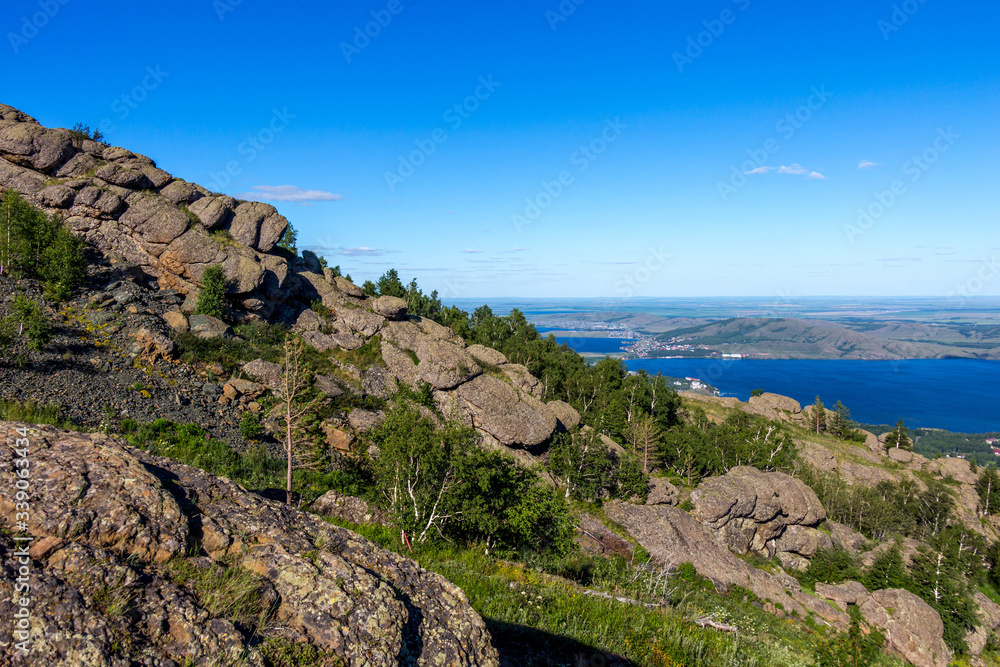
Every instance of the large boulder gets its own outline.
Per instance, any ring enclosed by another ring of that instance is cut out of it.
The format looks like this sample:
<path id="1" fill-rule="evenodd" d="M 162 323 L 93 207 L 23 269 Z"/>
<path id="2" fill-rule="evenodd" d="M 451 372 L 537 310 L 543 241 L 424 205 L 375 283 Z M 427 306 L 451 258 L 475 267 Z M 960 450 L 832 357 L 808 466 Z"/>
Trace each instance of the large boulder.
<path id="1" fill-rule="evenodd" d="M 419 361 L 417 369 L 421 379 L 430 384 L 436 389 L 444 390 L 453 388 L 473 378 L 482 372 L 480 367 L 466 350 L 451 343 L 427 337 L 424 337 L 417 345 L 415 353 Z"/>
<path id="2" fill-rule="evenodd" d="M 497 666 L 498 658 L 482 619 L 472 608 L 463 592 L 444 578 L 353 533 L 283 504 L 251 494 L 237 484 L 128 447 L 121 441 L 97 434 L 80 434 L 29 425 L 27 434 L 32 454 L 33 506 L 25 531 L 32 539 L 32 636 L 45 639 L 30 642 L 25 664 L 74 667 L 78 665 L 173 664 L 263 664 L 259 646 L 273 637 L 311 645 L 351 666 L 429 665 Z M 167 560 L 191 571 L 229 571 L 255 587 L 262 611 L 273 607 L 273 619 L 257 628 L 252 641 L 219 612 L 202 602 L 182 580 L 171 581 L 163 577 Z M 16 424 L 0 423 L 0 483 L 9 488 L 16 481 Z M 14 618 L 16 569 L 0 568 L 0 614 Z M 0 494 L 0 522 L 7 531 L 15 530 L 13 495 Z M 128 601 L 128 617 L 123 619 L 108 598 Z"/>
<path id="3" fill-rule="evenodd" d="M 279 388 L 284 372 L 284 368 L 278 364 L 258 359 L 247 363 L 242 368 L 242 372 L 246 375 L 256 380 L 274 391 Z"/>
<path id="4" fill-rule="evenodd" d="M 209 315 L 199 313 L 191 315 L 189 319 L 190 331 L 198 338 L 204 339 L 225 338 L 231 338 L 235 336 L 234 332 L 226 323 L 219 319 Z"/>
<path id="5" fill-rule="evenodd" d="M 467 350 L 478 362 L 486 366 L 500 366 L 509 362 L 503 354 L 496 350 L 479 344 L 475 344 L 468 347 Z"/>
<path id="6" fill-rule="evenodd" d="M 561 431 L 568 431 L 579 425 L 581 418 L 579 412 L 568 403 L 558 400 L 547 402 L 547 407 L 554 413 L 558 421 L 558 425 Z"/>
<path id="7" fill-rule="evenodd" d="M 243 202 L 237 206 L 229 227 L 229 232 L 236 241 L 242 245 L 266 252 L 270 251 L 278 243 L 288 227 L 287 219 L 280 215 L 273 206 L 259 202 Z"/>
<path id="8" fill-rule="evenodd" d="M 539 400 L 490 375 L 481 375 L 459 386 L 455 393 L 462 410 L 469 414 L 475 427 L 489 434 L 505 446 L 535 446 L 549 439 L 557 426 L 556 416 Z"/>
<path id="9" fill-rule="evenodd" d="M 765 473 L 751 467 L 743 466 L 733 468 L 725 475 L 707 479 L 692 493 L 691 500 L 694 505 L 693 515 L 716 534 L 730 549 L 741 554 L 752 552 L 771 555 L 778 549 L 774 541 L 782 535 L 788 525 L 815 527 L 827 517 L 815 493 L 801 481 L 782 473 Z"/>
<path id="10" fill-rule="evenodd" d="M 951 653 L 943 641 L 944 626 L 938 613 L 920 598 L 906 590 L 898 589 L 886 589 L 876 591 L 858 606 L 866 622 L 884 630 L 889 650 L 917 667 L 946 667 L 951 659 Z"/>
<path id="11" fill-rule="evenodd" d="M 35 122 L 11 120 L 0 122 L 0 155 L 16 164 L 43 172 L 48 172 L 63 164 L 76 152 L 68 132 L 44 128 Z"/>
<path id="12" fill-rule="evenodd" d="M 374 300 L 371 305 L 374 312 L 390 320 L 398 321 L 405 320 L 407 316 L 407 302 L 399 297 L 383 296 Z"/>

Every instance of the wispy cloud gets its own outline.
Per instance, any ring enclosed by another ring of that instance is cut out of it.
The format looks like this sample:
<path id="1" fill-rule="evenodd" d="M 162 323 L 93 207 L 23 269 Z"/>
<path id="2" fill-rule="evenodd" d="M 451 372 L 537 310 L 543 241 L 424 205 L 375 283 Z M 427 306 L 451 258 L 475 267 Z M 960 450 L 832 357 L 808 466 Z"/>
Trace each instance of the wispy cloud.
<path id="1" fill-rule="evenodd" d="M 297 186 L 287 185 L 276 186 L 260 185 L 251 187 L 252 191 L 235 195 L 241 198 L 272 201 L 297 202 L 333 201 L 343 199 L 342 195 L 319 190 L 306 190 Z"/>
<path id="2" fill-rule="evenodd" d="M 782 174 L 803 175 L 808 174 L 809 170 L 805 168 L 801 165 L 797 163 L 793 163 L 792 165 L 788 166 L 783 165 L 778 169 L 778 173 Z"/>
<path id="3" fill-rule="evenodd" d="M 879 164 L 869 160 L 863 159 L 858 164 L 857 168 L 862 170 L 867 169 L 871 169 L 879 166 Z"/>
<path id="4" fill-rule="evenodd" d="M 819 172 L 808 169 L 797 163 L 789 165 L 781 165 L 780 167 L 766 166 L 761 166 L 744 173 L 747 175 L 761 175 L 776 172 L 780 174 L 806 176 L 807 179 L 818 180 L 827 180 L 825 176 Z"/>
<path id="5" fill-rule="evenodd" d="M 516 248 L 512 248 L 509 252 L 524 252 L 528 249 L 520 247 L 514 247 Z"/>
<path id="6" fill-rule="evenodd" d="M 343 247 L 332 247 L 322 245 L 306 246 L 303 249 L 312 251 L 320 255 L 337 255 L 353 257 L 380 257 L 385 255 L 401 252 L 397 250 L 381 249 L 369 247 L 357 247 L 353 248 Z"/>
<path id="7" fill-rule="evenodd" d="M 471 249 L 466 249 L 462 251 L 462 253 L 469 254 L 480 254 L 484 251 L 477 249 L 473 249 L 469 248 Z"/>

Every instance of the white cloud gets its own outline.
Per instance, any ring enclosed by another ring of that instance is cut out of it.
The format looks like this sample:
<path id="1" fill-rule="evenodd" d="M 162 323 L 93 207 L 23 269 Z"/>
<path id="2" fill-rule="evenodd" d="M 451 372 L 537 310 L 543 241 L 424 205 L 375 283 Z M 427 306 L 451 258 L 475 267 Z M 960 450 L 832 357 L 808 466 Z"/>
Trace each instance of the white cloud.
<path id="1" fill-rule="evenodd" d="M 825 176 L 818 172 L 812 170 L 807 177 L 808 179 L 815 180 L 827 180 Z"/>
<path id="2" fill-rule="evenodd" d="M 367 247 L 357 247 L 353 248 L 339 247 L 331 247 L 322 245 L 306 246 L 302 249 L 312 251 L 319 255 L 337 255 L 355 257 L 380 257 L 385 255 L 401 252 L 396 250 L 382 249 Z"/>
<path id="3" fill-rule="evenodd" d="M 778 173 L 782 174 L 803 175 L 808 174 L 809 170 L 805 168 L 801 165 L 797 163 L 793 163 L 792 165 L 788 166 L 783 165 L 778 169 Z"/>
<path id="4" fill-rule="evenodd" d="M 305 190 L 296 186 L 289 185 L 275 186 L 260 185 L 251 187 L 251 192 L 242 193 L 235 196 L 242 198 L 260 200 L 292 202 L 333 201 L 343 199 L 342 195 L 319 190 Z"/>
<path id="5" fill-rule="evenodd" d="M 484 251 L 476 249 L 473 249 L 469 248 L 471 249 L 466 249 L 462 251 L 463 253 L 470 254 L 480 254 Z"/>
<path id="6" fill-rule="evenodd" d="M 880 165 L 879 164 L 869 160 L 861 160 L 856 168 L 861 169 L 870 169 Z"/>
<path id="7" fill-rule="evenodd" d="M 765 174 L 775 169 L 775 167 L 761 166 L 747 172 L 743 172 L 747 175 L 760 174 Z"/>

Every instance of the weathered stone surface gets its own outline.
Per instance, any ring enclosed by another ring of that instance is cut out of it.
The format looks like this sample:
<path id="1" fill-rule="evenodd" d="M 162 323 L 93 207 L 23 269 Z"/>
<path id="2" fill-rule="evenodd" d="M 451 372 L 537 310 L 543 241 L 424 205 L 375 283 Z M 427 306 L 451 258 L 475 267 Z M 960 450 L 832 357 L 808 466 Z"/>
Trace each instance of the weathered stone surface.
<path id="1" fill-rule="evenodd" d="M 140 196 L 130 204 L 128 210 L 120 217 L 120 222 L 141 235 L 145 242 L 159 244 L 168 244 L 187 230 L 189 221 L 185 214 L 163 197 L 151 196 Z"/>
<path id="2" fill-rule="evenodd" d="M 228 225 L 237 203 L 234 198 L 226 196 L 209 196 L 197 200 L 189 204 L 188 208 L 198 217 L 206 228 L 210 230 L 223 228 Z"/>
<path id="3" fill-rule="evenodd" d="M 203 339 L 209 339 L 222 337 L 226 338 L 230 338 L 235 335 L 233 331 L 226 323 L 219 319 L 205 314 L 192 314 L 189 319 L 189 324 L 191 332 L 197 337 Z"/>
<path id="4" fill-rule="evenodd" d="M 399 297 L 383 296 L 372 301 L 371 306 L 375 313 L 384 317 L 389 320 L 399 321 L 407 319 L 407 302 Z"/>
<path id="5" fill-rule="evenodd" d="M 91 214 L 97 217 L 114 217 L 127 207 L 125 203 L 118 195 L 94 186 L 86 186 L 79 191 L 74 200 L 72 211 L 76 214 Z M 127 219 L 121 223 L 134 229 Z"/>
<path id="6" fill-rule="evenodd" d="M 346 309 L 338 314 L 339 319 L 345 323 L 352 331 L 361 335 L 367 338 L 373 336 L 379 332 L 386 319 L 381 316 L 362 309 Z"/>
<path id="7" fill-rule="evenodd" d="M 153 188 L 153 184 L 142 172 L 124 167 L 115 163 L 109 163 L 96 169 L 95 174 L 96 177 L 115 185 L 134 190 L 144 190 Z"/>
<path id="8" fill-rule="evenodd" d="M 946 667 L 951 660 L 951 653 L 942 640 L 944 628 L 939 615 L 924 601 L 908 591 L 897 589 L 886 589 L 876 591 L 858 606 L 863 617 L 870 624 L 885 630 L 889 651 L 920 667 Z"/>
<path id="9" fill-rule="evenodd" d="M 360 409 L 354 409 L 348 415 L 348 423 L 355 432 L 364 432 L 379 425 L 384 419 L 384 415 L 380 412 L 373 412 Z"/>
<path id="10" fill-rule="evenodd" d="M 827 516 L 814 492 L 801 481 L 781 473 L 764 473 L 754 468 L 742 466 L 731 469 L 726 475 L 707 479 L 692 493 L 691 500 L 694 505 L 693 515 L 716 534 L 731 549 L 740 554 L 751 552 L 773 554 L 776 548 L 771 542 L 782 535 L 787 525 L 817 526 Z"/>
<path id="11" fill-rule="evenodd" d="M 388 369 L 391 374 L 409 386 L 414 387 L 421 378 L 420 373 L 416 364 L 409 355 L 390 342 L 383 342 L 381 347 L 382 357 L 385 362 Z"/>
<path id="12" fill-rule="evenodd" d="M 857 555 L 867 540 L 864 535 L 844 525 L 828 520 L 826 526 L 830 531 L 830 535 L 834 545 L 847 551 L 853 555 Z"/>
<path id="13" fill-rule="evenodd" d="M 132 335 L 135 339 L 142 347 L 139 353 L 142 357 L 151 362 L 171 358 L 175 350 L 175 346 L 172 340 L 166 335 L 154 329 L 143 327 Z"/>
<path id="14" fill-rule="evenodd" d="M 339 276 L 335 278 L 335 287 L 345 294 L 353 297 L 360 298 L 364 298 L 364 292 L 357 286 L 345 278 Z"/>
<path id="15" fill-rule="evenodd" d="M 258 256 L 247 250 L 231 248 L 222 266 L 230 292 L 238 294 L 250 293 L 263 287 L 265 275 L 265 270 Z"/>
<path id="16" fill-rule="evenodd" d="M 481 373 L 481 368 L 467 351 L 456 345 L 433 338 L 425 337 L 418 343 L 415 353 L 419 360 L 417 367 L 420 378 L 432 385 L 436 389 L 451 389 Z"/>
<path id="17" fill-rule="evenodd" d="M 815 582 L 815 591 L 817 596 L 823 599 L 832 601 L 845 611 L 849 605 L 859 604 L 864 601 L 869 597 L 869 593 L 863 584 L 855 581 L 845 581 L 839 584 L 832 585 L 819 582 Z"/>
<path id="18" fill-rule="evenodd" d="M 169 311 L 162 316 L 164 320 L 174 331 L 185 332 L 189 330 L 189 324 L 186 316 L 181 311 Z"/>
<path id="19" fill-rule="evenodd" d="M 886 452 L 887 456 L 892 460 L 901 463 L 908 463 L 912 461 L 913 457 L 913 452 L 898 448 L 889 448 Z"/>
<path id="20" fill-rule="evenodd" d="M 350 452 L 351 446 L 353 439 L 350 434 L 337 428 L 333 425 L 328 423 L 323 423 L 321 427 L 328 446 L 342 452 Z"/>
<path id="21" fill-rule="evenodd" d="M 242 372 L 248 376 L 258 381 L 272 390 L 278 389 L 284 372 L 283 367 L 278 364 L 258 359 L 245 364 L 242 368 Z"/>
<path id="22" fill-rule="evenodd" d="M 252 644 L 226 620 L 201 607 L 191 592 L 163 579 L 148 565 L 186 556 L 189 543 L 205 556 L 187 559 L 191 567 L 239 568 L 257 574 L 262 602 L 275 602 L 274 625 L 284 637 L 311 643 L 351 666 L 387 667 L 404 660 L 415 665 L 497 666 L 498 660 L 485 627 L 461 590 L 441 577 L 350 532 L 285 505 L 253 495 L 232 482 L 213 478 L 201 471 L 131 449 L 105 436 L 61 432 L 49 427 L 31 427 L 34 500 L 28 531 L 34 538 L 33 627 L 46 641 L 32 641 L 27 663 L 71 667 L 82 665 L 244 664 L 263 667 L 256 640 Z M 129 642 L 120 641 L 121 623 L 101 600 L 101 590 L 119 592 L 130 599 Z M 0 433 L 7 446 L 0 447 L 0 475 L 5 486 L 15 482 L 14 424 L 2 423 Z M 0 568 L 0 612 L 12 617 L 16 571 Z M 15 508 L 7 495 L 0 497 L 3 525 L 11 530 Z M 276 631 L 269 624 L 256 639 L 265 639 Z M 0 546 L 8 562 L 10 549 Z"/>
<path id="23" fill-rule="evenodd" d="M 169 200 L 175 204 L 189 205 L 188 208 L 193 212 L 195 211 L 190 205 L 203 197 L 201 190 L 196 184 L 181 180 L 174 180 L 163 186 L 156 186 L 161 188 L 160 193 Z M 198 216 L 204 225 L 205 221 Z M 205 227 L 211 227 L 209 224 Z"/>
<path id="24" fill-rule="evenodd" d="M 75 190 L 65 185 L 52 185 L 42 190 L 38 194 L 39 199 L 44 205 L 56 208 L 68 208 L 73 202 L 77 194 Z"/>
<path id="25" fill-rule="evenodd" d="M 811 558 L 818 550 L 831 550 L 834 545 L 831 537 L 816 529 L 795 524 L 787 526 L 775 543 L 775 548 L 780 552 L 790 552 Z"/>
<path id="26" fill-rule="evenodd" d="M 568 403 L 556 400 L 558 401 L 549 401 L 546 405 L 555 415 L 558 421 L 558 428 L 562 431 L 568 431 L 580 424 L 580 413 Z M 472 354 L 472 347 L 468 348 Z"/>
<path id="27" fill-rule="evenodd" d="M 487 366 L 500 366 L 509 362 L 503 354 L 496 350 L 479 344 L 474 344 L 467 348 L 468 353 L 479 362 Z"/>
<path id="28" fill-rule="evenodd" d="M 752 396 L 749 400 L 749 405 L 763 405 L 771 408 L 777 410 L 789 412 L 795 414 L 802 411 L 800 403 L 792 398 L 768 392 L 766 392 L 759 396 Z"/>
<path id="29" fill-rule="evenodd" d="M 295 323 L 292 327 L 292 331 L 299 333 L 317 331 L 322 328 L 325 323 L 322 317 L 310 308 L 302 311 L 296 319 Z"/>
<path id="30" fill-rule="evenodd" d="M 335 398 L 345 393 L 340 381 L 331 376 L 319 374 L 314 376 L 314 387 L 331 398 Z"/>
<path id="31" fill-rule="evenodd" d="M 0 122 L 0 155 L 14 163 L 40 171 L 47 172 L 63 164 L 76 152 L 68 133 L 64 131 L 47 129 L 35 123 L 23 122 L 6 122 Z"/>
<path id="32" fill-rule="evenodd" d="M 43 175 L 15 164 L 0 156 L 0 186 L 14 189 L 22 193 L 28 194 L 36 192 L 42 188 L 47 179 Z"/>
<path id="33" fill-rule="evenodd" d="M 925 471 L 941 478 L 946 478 L 950 477 L 962 484 L 969 485 L 974 485 L 978 479 L 978 475 L 972 472 L 970 462 L 967 460 L 954 457 L 942 457 L 929 462 L 925 467 Z"/>
<path id="34" fill-rule="evenodd" d="M 382 511 L 360 498 L 344 495 L 331 490 L 313 502 L 308 511 L 321 515 L 335 517 L 356 524 L 386 523 L 387 518 Z"/>
<path id="35" fill-rule="evenodd" d="M 543 404 L 533 397 L 517 390 L 500 379 L 487 375 L 480 375 L 461 385 L 455 390 L 460 406 L 471 418 L 475 427 L 489 434 L 505 445 L 534 446 L 547 440 L 555 430 L 557 422 L 555 415 Z"/>
<path id="36" fill-rule="evenodd" d="M 661 477 L 653 476 L 649 478 L 649 492 L 645 504 L 648 505 L 677 505 L 679 502 L 679 490 L 665 478 Z"/>
<path id="37" fill-rule="evenodd" d="M 507 364 L 500 367 L 501 372 L 508 378 L 515 387 L 539 399 L 543 397 L 544 389 L 541 384 L 528 370 L 525 366 L 518 364 Z"/>

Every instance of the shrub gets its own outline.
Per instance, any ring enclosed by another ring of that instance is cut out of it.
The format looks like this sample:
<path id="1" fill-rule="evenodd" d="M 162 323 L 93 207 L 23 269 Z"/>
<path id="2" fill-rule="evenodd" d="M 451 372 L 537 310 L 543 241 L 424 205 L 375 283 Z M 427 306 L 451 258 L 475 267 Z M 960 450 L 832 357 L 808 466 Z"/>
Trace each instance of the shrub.
<path id="1" fill-rule="evenodd" d="M 203 275 L 195 312 L 222 319 L 228 315 L 228 305 L 226 299 L 227 286 L 224 272 L 220 264 L 207 267 Z"/>
<path id="2" fill-rule="evenodd" d="M 859 580 L 862 575 L 853 556 L 845 550 L 839 547 L 829 550 L 820 550 L 812 557 L 806 570 L 797 576 L 804 587 L 811 588 L 818 582 L 829 584 L 836 584 L 849 579 Z"/>
<path id="3" fill-rule="evenodd" d="M 12 314 L 10 318 L 12 328 L 16 327 L 20 333 L 26 336 L 30 349 L 38 351 L 51 340 L 52 332 L 48 317 L 40 305 L 36 302 L 19 293 L 15 297 L 11 308 Z"/>
<path id="4" fill-rule="evenodd" d="M 251 412 L 245 412 L 242 416 L 239 429 L 242 436 L 248 440 L 257 440 L 260 436 L 263 430 L 257 415 Z"/>

